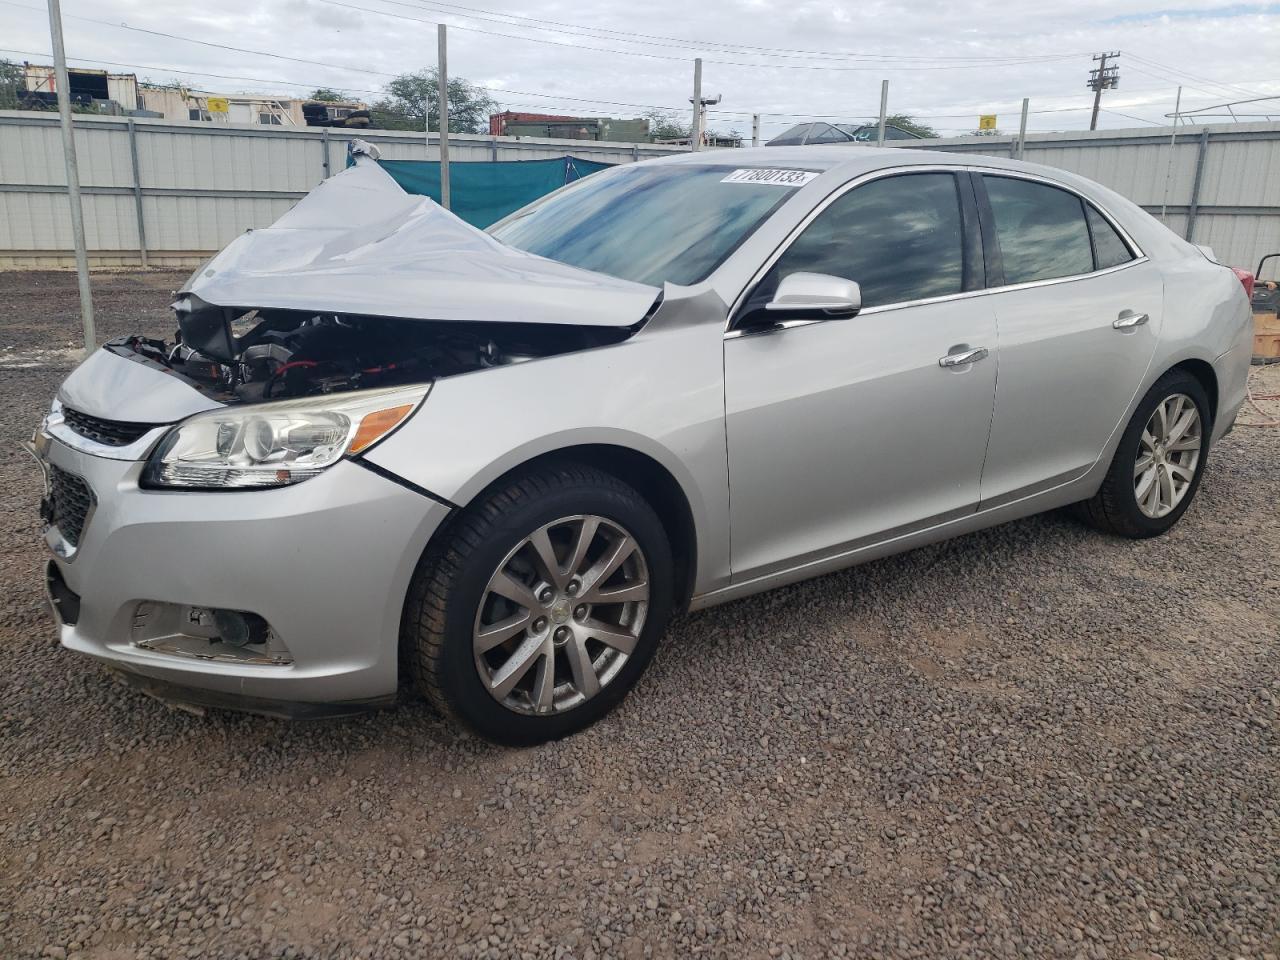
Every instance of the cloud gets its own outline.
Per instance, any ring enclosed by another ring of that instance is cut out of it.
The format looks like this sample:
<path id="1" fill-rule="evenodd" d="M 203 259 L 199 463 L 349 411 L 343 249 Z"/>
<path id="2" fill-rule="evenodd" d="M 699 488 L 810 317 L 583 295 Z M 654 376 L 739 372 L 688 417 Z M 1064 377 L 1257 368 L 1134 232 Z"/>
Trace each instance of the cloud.
<path id="1" fill-rule="evenodd" d="M 1266 16 L 1280 14 L 1280 4 L 1233 4 L 1224 7 L 1171 9 L 1120 14 L 1100 21 L 1104 24 L 1128 24 L 1159 20 L 1196 20 L 1225 19 L 1252 16 Z"/>
<path id="2" fill-rule="evenodd" d="M 138 75 L 177 79 L 212 91 L 298 93 L 323 84 L 372 100 L 391 75 L 435 65 L 435 20 L 450 23 L 450 73 L 496 89 L 502 106 L 555 113 L 633 116 L 654 105 L 685 114 L 692 87 L 692 57 L 704 58 L 704 90 L 725 98 L 711 118 L 714 127 L 749 129 L 753 112 L 760 112 L 766 137 L 812 115 L 856 122 L 876 114 L 881 78 L 890 79 L 890 112 L 912 112 L 944 131 L 971 131 L 980 113 L 997 113 L 1006 129 L 1015 123 L 1022 96 L 1031 97 L 1031 129 L 1078 129 L 1087 124 L 1090 93 L 1085 87 L 1093 51 L 1120 49 L 1121 89 L 1104 93 L 1104 107 L 1155 121 L 1172 109 L 1175 88 L 1184 84 L 1184 105 L 1199 106 L 1280 91 L 1280 68 L 1273 63 L 1280 36 L 1278 4 L 1234 4 L 1217 8 L 1170 5 L 1146 12 L 1098 0 L 1013 7 L 990 0 L 843 3 L 838 0 L 652 0 L 648 4 L 567 5 L 556 0 L 486 0 L 469 15 L 431 0 L 339 0 L 348 7 L 314 0 L 223 0 L 217 5 L 156 6 L 139 0 L 67 0 L 63 10 L 69 55 L 88 63 L 101 60 L 132 63 Z M 48 23 L 36 0 L 15 0 L 20 6 L 0 4 L 0 45 L 23 51 L 48 52 Z M 257 53 L 241 53 L 76 20 L 78 15 L 313 62 L 301 63 Z M 1254 17 L 1247 42 L 1213 24 L 1222 17 Z M 1134 120 L 1104 113 L 1103 126 L 1135 126 Z M 167 74 L 163 66 L 220 77 Z M 845 53 L 843 57 L 817 57 L 813 51 Z M 516 15 L 569 26 L 513 19 Z"/>

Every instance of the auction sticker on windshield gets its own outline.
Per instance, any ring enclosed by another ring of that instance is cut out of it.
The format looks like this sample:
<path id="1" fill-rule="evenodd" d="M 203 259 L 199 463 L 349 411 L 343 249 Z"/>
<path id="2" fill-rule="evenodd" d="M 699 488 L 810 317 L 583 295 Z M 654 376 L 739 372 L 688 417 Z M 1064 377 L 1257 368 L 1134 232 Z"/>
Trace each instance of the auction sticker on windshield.
<path id="1" fill-rule="evenodd" d="M 725 183 L 757 183 L 791 187 L 803 186 L 818 176 L 816 172 L 802 170 L 784 169 L 745 168 L 735 170 L 721 180 Z"/>

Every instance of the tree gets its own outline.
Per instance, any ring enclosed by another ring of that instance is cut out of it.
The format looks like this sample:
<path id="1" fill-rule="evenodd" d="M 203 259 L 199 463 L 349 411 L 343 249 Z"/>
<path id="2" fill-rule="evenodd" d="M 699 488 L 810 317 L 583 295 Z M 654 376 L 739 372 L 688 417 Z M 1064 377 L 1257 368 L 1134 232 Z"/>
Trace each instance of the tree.
<path id="1" fill-rule="evenodd" d="M 426 109 L 425 119 L 431 130 L 439 130 L 438 73 L 436 68 L 428 68 L 421 71 L 400 75 L 388 83 L 386 89 L 387 96 L 377 101 L 371 109 L 374 125 L 386 129 L 407 129 L 422 130 L 424 125 L 424 104 Z M 462 78 L 450 78 L 448 86 L 449 112 L 449 131 L 459 133 L 487 133 L 489 115 L 498 109 L 498 105 L 485 90 Z"/>
<path id="2" fill-rule="evenodd" d="M 650 121 L 650 138 L 655 141 L 687 139 L 692 137 L 692 118 L 684 122 L 672 112 L 654 109 L 641 115 Z M 730 129 L 728 133 L 709 127 L 703 131 L 708 140 L 719 138 L 741 140 L 743 135 L 736 129 Z"/>
<path id="3" fill-rule="evenodd" d="M 642 115 L 650 121 L 650 138 L 656 141 L 663 140 L 674 140 L 691 137 L 692 121 L 682 122 L 672 112 L 659 110 L 651 110 Z"/>
<path id="4" fill-rule="evenodd" d="M 347 102 L 350 98 L 343 92 L 329 88 L 322 87 L 314 90 L 308 95 L 306 99 L 316 101 L 333 103 L 342 102 Z"/>
<path id="5" fill-rule="evenodd" d="M 0 109 L 19 109 L 21 96 L 25 83 L 25 70 L 22 65 L 6 59 L 0 59 Z"/>
<path id="6" fill-rule="evenodd" d="M 886 124 L 891 125 L 922 138 L 938 138 L 939 134 L 934 128 L 922 122 L 918 121 L 910 115 L 903 114 L 886 115 Z"/>

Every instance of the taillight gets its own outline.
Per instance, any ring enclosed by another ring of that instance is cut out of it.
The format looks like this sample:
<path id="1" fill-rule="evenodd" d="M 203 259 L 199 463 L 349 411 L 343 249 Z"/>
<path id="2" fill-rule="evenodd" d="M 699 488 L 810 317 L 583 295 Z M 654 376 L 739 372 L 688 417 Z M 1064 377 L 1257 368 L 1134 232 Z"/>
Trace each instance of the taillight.
<path id="1" fill-rule="evenodd" d="M 1242 268 L 1236 267 L 1231 267 L 1232 272 L 1237 276 L 1241 283 L 1248 299 L 1252 299 L 1255 281 L 1255 276 L 1250 272 Z"/>

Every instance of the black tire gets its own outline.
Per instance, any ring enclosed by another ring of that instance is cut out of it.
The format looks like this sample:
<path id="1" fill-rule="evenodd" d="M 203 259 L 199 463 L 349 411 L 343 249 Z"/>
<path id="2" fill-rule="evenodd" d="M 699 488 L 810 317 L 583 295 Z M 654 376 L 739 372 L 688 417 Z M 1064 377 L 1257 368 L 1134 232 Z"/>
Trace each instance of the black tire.
<path id="1" fill-rule="evenodd" d="M 1174 369 L 1162 376 L 1141 400 L 1119 443 L 1111 464 L 1099 490 L 1092 498 L 1077 505 L 1077 513 L 1083 520 L 1099 530 L 1130 539 L 1144 539 L 1164 534 L 1182 517 L 1194 498 L 1207 466 L 1212 421 L 1207 395 L 1199 380 L 1185 371 Z M 1171 512 L 1160 518 L 1149 517 L 1139 507 L 1134 485 L 1134 470 L 1143 431 L 1158 405 L 1176 394 L 1186 395 L 1194 402 L 1200 417 L 1203 439 L 1193 478 L 1183 498 Z"/>
<path id="2" fill-rule="evenodd" d="M 502 482 L 456 516 L 441 542 L 429 548 L 415 573 L 406 601 L 401 630 L 401 645 L 418 690 L 439 710 L 493 742 L 515 746 L 533 745 L 563 737 L 585 728 L 609 712 L 636 683 L 653 656 L 673 609 L 673 564 L 669 540 L 657 514 L 635 490 L 612 475 L 582 464 L 567 463 L 544 466 Z M 636 647 L 613 678 L 585 702 L 559 713 L 536 715 L 517 712 L 492 697 L 479 673 L 473 651 L 473 628 L 490 578 L 510 552 L 542 525 L 577 514 L 595 514 L 619 524 L 637 541 L 648 569 L 649 591 L 648 608 Z"/>

